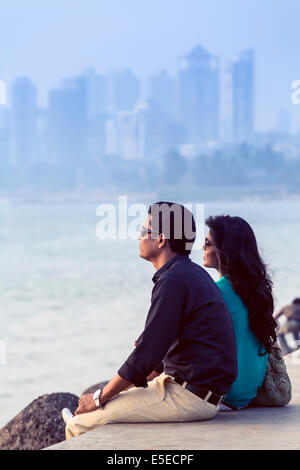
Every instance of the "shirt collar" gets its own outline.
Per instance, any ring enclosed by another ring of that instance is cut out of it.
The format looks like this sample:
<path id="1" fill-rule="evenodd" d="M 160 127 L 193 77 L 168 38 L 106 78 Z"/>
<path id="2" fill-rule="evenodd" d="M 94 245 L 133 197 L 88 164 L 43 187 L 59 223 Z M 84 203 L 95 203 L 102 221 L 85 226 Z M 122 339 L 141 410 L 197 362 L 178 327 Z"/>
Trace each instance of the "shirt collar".
<path id="1" fill-rule="evenodd" d="M 190 261 L 190 259 L 188 255 L 184 255 L 181 254 L 177 255 L 162 266 L 154 275 L 152 279 L 152 280 L 155 284 L 163 272 L 167 271 L 176 261 L 181 260 L 186 261 L 186 260 Z"/>

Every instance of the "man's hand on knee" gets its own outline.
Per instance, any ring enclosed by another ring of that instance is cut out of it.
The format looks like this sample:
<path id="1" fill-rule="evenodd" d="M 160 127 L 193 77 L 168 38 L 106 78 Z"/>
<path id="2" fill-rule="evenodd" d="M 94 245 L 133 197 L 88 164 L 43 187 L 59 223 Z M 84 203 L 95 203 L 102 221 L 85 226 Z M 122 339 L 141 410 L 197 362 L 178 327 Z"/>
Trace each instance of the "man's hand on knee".
<path id="1" fill-rule="evenodd" d="M 115 396 L 121 392 L 134 386 L 129 382 L 123 379 L 118 375 L 106 385 L 102 391 L 100 400 L 102 406 L 108 401 Z M 77 410 L 75 411 L 75 415 L 79 415 L 79 414 L 91 412 L 100 409 L 96 405 L 93 395 L 95 394 L 85 394 L 80 397 L 79 404 Z"/>
<path id="2" fill-rule="evenodd" d="M 80 415 L 78 414 L 86 413 L 94 411 L 98 409 L 95 403 L 95 401 L 93 397 L 93 394 L 86 394 L 81 396 L 79 402 L 77 410 L 75 411 L 75 415 Z"/>

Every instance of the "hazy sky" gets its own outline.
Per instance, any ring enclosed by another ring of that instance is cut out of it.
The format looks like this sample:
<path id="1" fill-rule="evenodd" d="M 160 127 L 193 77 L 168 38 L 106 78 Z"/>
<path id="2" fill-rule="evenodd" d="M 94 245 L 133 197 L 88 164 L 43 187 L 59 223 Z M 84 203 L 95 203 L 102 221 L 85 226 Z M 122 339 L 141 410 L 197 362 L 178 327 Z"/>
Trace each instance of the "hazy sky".
<path id="1" fill-rule="evenodd" d="M 291 105 L 291 83 L 300 77 L 300 0 L 42 0 L 0 0 L 0 79 L 7 81 L 8 87 L 16 76 L 29 76 L 35 81 L 39 89 L 39 101 L 45 105 L 48 88 L 58 85 L 61 79 L 79 73 L 88 66 L 94 66 L 97 71 L 106 72 L 127 66 L 131 67 L 140 78 L 144 79 L 163 68 L 167 68 L 172 74 L 176 74 L 178 56 L 183 55 L 198 43 L 224 60 L 233 58 L 239 51 L 253 46 L 256 50 L 256 123 L 259 130 L 275 127 L 280 109 L 286 109 L 291 115 L 294 129 L 300 128 L 300 105 Z"/>

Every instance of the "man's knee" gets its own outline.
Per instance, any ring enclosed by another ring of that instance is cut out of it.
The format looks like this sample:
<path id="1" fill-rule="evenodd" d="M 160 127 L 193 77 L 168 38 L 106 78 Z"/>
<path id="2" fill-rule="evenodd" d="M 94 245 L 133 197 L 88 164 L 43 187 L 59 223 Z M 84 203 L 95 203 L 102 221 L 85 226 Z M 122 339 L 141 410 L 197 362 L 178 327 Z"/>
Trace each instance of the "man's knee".
<path id="1" fill-rule="evenodd" d="M 85 427 L 78 423 L 78 416 L 75 416 L 67 422 L 65 430 L 66 440 L 70 439 L 70 438 L 78 436 L 86 431 Z"/>
<path id="2" fill-rule="evenodd" d="M 71 422 L 74 420 L 70 420 L 66 425 L 65 430 L 65 434 L 66 440 L 68 440 L 77 435 L 79 435 L 80 434 L 76 433 L 76 427 L 73 426 Z"/>

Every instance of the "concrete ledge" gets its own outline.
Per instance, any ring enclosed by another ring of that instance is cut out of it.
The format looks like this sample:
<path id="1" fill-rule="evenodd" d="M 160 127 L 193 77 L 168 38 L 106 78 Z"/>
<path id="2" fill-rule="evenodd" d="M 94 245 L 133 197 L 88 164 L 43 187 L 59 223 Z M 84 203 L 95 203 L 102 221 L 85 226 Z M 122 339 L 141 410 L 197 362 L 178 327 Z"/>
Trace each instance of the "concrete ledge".
<path id="1" fill-rule="evenodd" d="M 47 448 L 46 450 L 212 450 L 300 450 L 299 432 L 300 428 L 300 352 L 297 356 L 291 355 L 286 359 L 288 371 L 292 382 L 293 390 L 293 397 L 291 403 L 285 408 L 256 408 L 239 411 L 220 412 L 217 417 L 210 421 L 187 423 L 166 423 L 110 424 L 72 439 Z"/>

